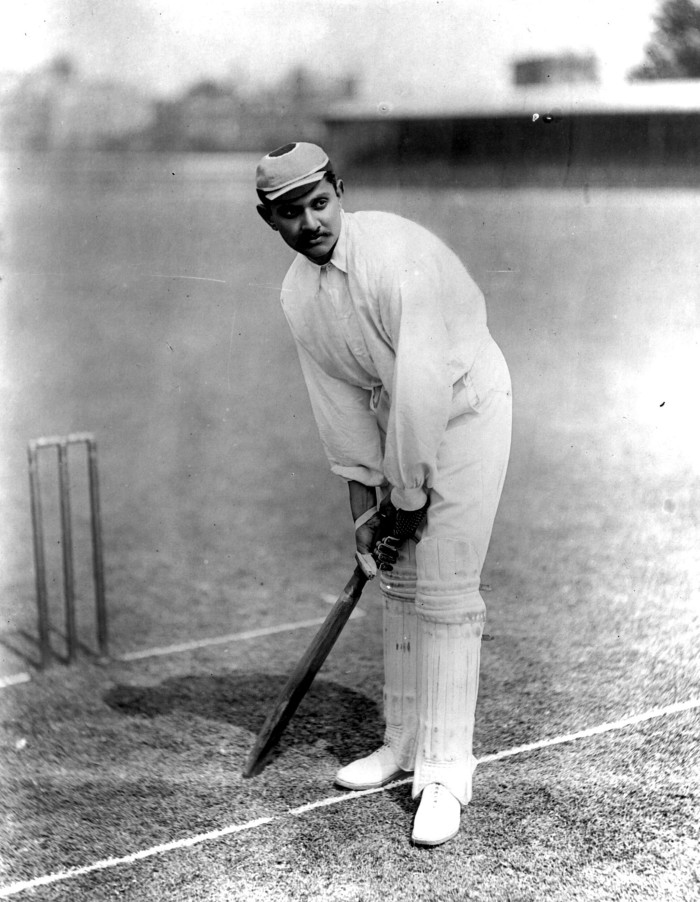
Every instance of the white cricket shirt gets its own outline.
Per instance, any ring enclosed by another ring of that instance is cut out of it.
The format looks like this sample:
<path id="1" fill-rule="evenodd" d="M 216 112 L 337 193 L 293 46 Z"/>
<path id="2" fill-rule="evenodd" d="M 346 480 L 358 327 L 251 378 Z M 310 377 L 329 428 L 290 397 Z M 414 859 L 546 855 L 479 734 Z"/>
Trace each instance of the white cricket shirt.
<path id="1" fill-rule="evenodd" d="M 320 267 L 298 253 L 284 279 L 281 296 L 282 307 L 294 336 L 315 419 L 333 473 L 374 487 L 388 482 L 393 486 L 392 499 L 396 506 L 410 511 L 422 507 L 435 470 L 438 449 L 450 416 L 454 384 L 472 367 L 477 351 L 489 338 L 484 297 L 456 255 L 428 230 L 406 219 L 384 212 L 343 213 L 340 237 L 329 263 Z M 373 407 L 381 386 L 391 400 L 385 438 L 380 428 Z"/>

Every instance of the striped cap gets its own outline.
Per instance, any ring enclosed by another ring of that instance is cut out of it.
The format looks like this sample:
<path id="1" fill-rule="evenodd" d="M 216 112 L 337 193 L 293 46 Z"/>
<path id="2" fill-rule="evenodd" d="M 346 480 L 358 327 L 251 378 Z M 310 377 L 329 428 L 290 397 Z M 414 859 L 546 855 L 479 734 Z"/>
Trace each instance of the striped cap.
<path id="1" fill-rule="evenodd" d="M 268 201 L 277 200 L 283 196 L 293 193 L 298 195 L 304 192 L 298 190 L 314 184 L 322 179 L 326 171 L 331 169 L 329 158 L 322 148 L 314 144 L 303 142 L 298 142 L 285 145 L 272 151 L 259 161 L 256 171 L 256 189 L 263 194 Z"/>

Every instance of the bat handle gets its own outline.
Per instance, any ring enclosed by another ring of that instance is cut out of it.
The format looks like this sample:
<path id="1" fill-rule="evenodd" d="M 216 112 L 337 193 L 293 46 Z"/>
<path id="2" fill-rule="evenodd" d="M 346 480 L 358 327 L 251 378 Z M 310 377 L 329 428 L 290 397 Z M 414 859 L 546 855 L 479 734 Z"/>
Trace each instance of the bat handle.
<path id="1" fill-rule="evenodd" d="M 373 556 L 368 553 L 361 553 L 357 550 L 355 554 L 355 559 L 367 580 L 374 579 L 377 573 L 377 565 Z"/>

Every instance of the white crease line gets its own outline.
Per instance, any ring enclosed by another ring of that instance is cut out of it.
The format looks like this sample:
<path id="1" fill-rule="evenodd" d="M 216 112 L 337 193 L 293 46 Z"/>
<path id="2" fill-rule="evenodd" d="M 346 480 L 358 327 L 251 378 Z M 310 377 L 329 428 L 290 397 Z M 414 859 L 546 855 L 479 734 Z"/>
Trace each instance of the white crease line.
<path id="1" fill-rule="evenodd" d="M 128 652 L 118 656 L 115 660 L 124 661 L 133 661 L 151 657 L 167 655 L 206 647 L 268 636 L 283 632 L 306 628 L 323 624 L 326 619 L 322 617 L 293 623 L 287 623 L 231 634 L 183 643 Z"/>
<path id="2" fill-rule="evenodd" d="M 14 674 L 9 676 L 0 678 L 0 690 L 11 686 L 25 683 L 31 681 L 31 675 L 25 671 L 20 673 Z"/>
<path id="3" fill-rule="evenodd" d="M 217 645 L 263 637 L 280 633 L 322 625 L 326 618 L 315 618 L 308 620 L 292 623 L 287 623 L 241 632 L 182 643 L 133 651 L 116 656 L 115 660 L 125 662 L 172 654 Z M 27 673 L 19 673 L 0 679 L 0 690 L 11 686 L 31 681 L 31 675 Z M 356 608 L 351 614 L 349 619 L 359 619 L 365 616 L 365 612 Z M 325 603 L 335 603 L 336 599 L 325 593 L 321 597 Z"/>
<path id="4" fill-rule="evenodd" d="M 188 642 L 127 652 L 116 657 L 116 660 L 125 662 L 139 660 L 151 657 L 163 656 L 236 641 L 242 641 L 315 626 L 319 626 L 325 622 L 325 618 L 315 618 L 309 620 L 261 628 Z M 338 599 L 328 593 L 322 593 L 320 597 L 324 602 L 334 604 Z M 365 616 L 364 612 L 356 608 L 350 615 L 350 619 L 359 619 Z"/>
<path id="5" fill-rule="evenodd" d="M 197 845 L 203 842 L 214 840 L 246 830 L 255 828 L 274 821 L 277 817 L 269 817 L 257 819 L 240 825 L 234 825 L 224 828 L 181 840 L 177 840 L 144 850 L 119 858 L 113 858 L 105 859 L 90 865 L 70 869 L 64 872 L 58 872 L 29 880 L 16 883 L 0 888 L 0 898 L 6 898 L 28 889 L 33 889 L 69 879 L 74 879 L 94 872 L 111 868 L 121 865 L 134 863 L 166 852 L 185 848 Z"/>
<path id="6" fill-rule="evenodd" d="M 63 871 L 0 887 L 0 898 L 6 898 L 28 890 L 147 859 L 167 852 L 188 848 L 279 821 L 288 816 L 298 816 L 317 809 L 334 805 L 381 792 L 412 782 L 412 776 L 381 787 L 362 791 L 351 792 L 305 804 L 281 814 L 261 818 L 211 831 L 142 850 L 123 857 L 105 859 L 92 864 Z M 525 753 L 531 751 L 596 735 L 667 715 L 689 710 L 700 707 L 700 698 L 666 706 L 562 736 L 520 746 L 482 757 L 477 763 L 482 764 Z"/>
<path id="7" fill-rule="evenodd" d="M 571 742 L 630 726 L 663 716 L 678 713 L 700 707 L 700 698 L 677 703 L 665 707 L 655 708 L 637 715 L 633 715 L 619 720 L 603 724 L 577 732 L 547 740 L 543 740 L 511 749 L 484 756 L 478 763 L 486 763 L 560 744 Z"/>

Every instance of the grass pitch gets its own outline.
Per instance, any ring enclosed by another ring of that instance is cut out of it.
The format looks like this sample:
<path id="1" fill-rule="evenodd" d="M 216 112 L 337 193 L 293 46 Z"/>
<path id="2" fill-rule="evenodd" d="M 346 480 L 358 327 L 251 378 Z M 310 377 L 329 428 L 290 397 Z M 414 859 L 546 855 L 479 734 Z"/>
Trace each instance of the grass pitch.
<path id="1" fill-rule="evenodd" d="M 408 785 L 349 800 L 331 785 L 335 769 L 381 740 L 381 618 L 376 589 L 370 586 L 361 603 L 367 617 L 350 622 L 263 775 L 243 781 L 240 771 L 267 709 L 312 635 L 296 631 L 139 661 L 56 669 L 3 692 L 0 754 L 4 816 L 0 894 L 47 900 L 435 900 L 692 900 L 700 888 L 697 809 L 698 713 L 693 709 L 481 765 L 457 840 L 431 851 L 409 845 L 413 806 Z M 4 673 L 33 668 L 33 586 L 24 450 L 29 437 L 90 428 L 100 443 L 111 624 L 115 654 L 323 616 L 352 569 L 352 534 L 344 487 L 327 475 L 277 296 L 285 254 L 256 220 L 245 164 L 228 160 L 198 168 L 195 159 L 87 158 L 79 166 L 29 159 L 10 185 L 6 230 L 12 237 L 3 284 L 7 354 L 2 585 Z M 511 365 L 516 403 L 512 462 L 485 572 L 489 641 L 484 643 L 475 744 L 480 757 L 700 696 L 697 522 L 699 493 L 696 409 L 699 273 L 692 252 L 700 223 L 700 194 L 688 192 L 478 192 L 349 187 L 348 207 L 392 209 L 426 223 L 457 250 L 487 294 L 491 326 Z M 83 642 L 91 644 L 89 583 L 83 582 L 79 611 Z M 80 482 L 75 485 L 76 549 L 83 529 Z M 21 883 L 53 874 L 63 879 L 22 889 Z M 60 575 L 57 570 L 51 605 L 58 620 Z M 112 863 L 80 876 L 69 870 L 107 861 Z M 294 810 L 340 797 L 338 804 Z"/>

